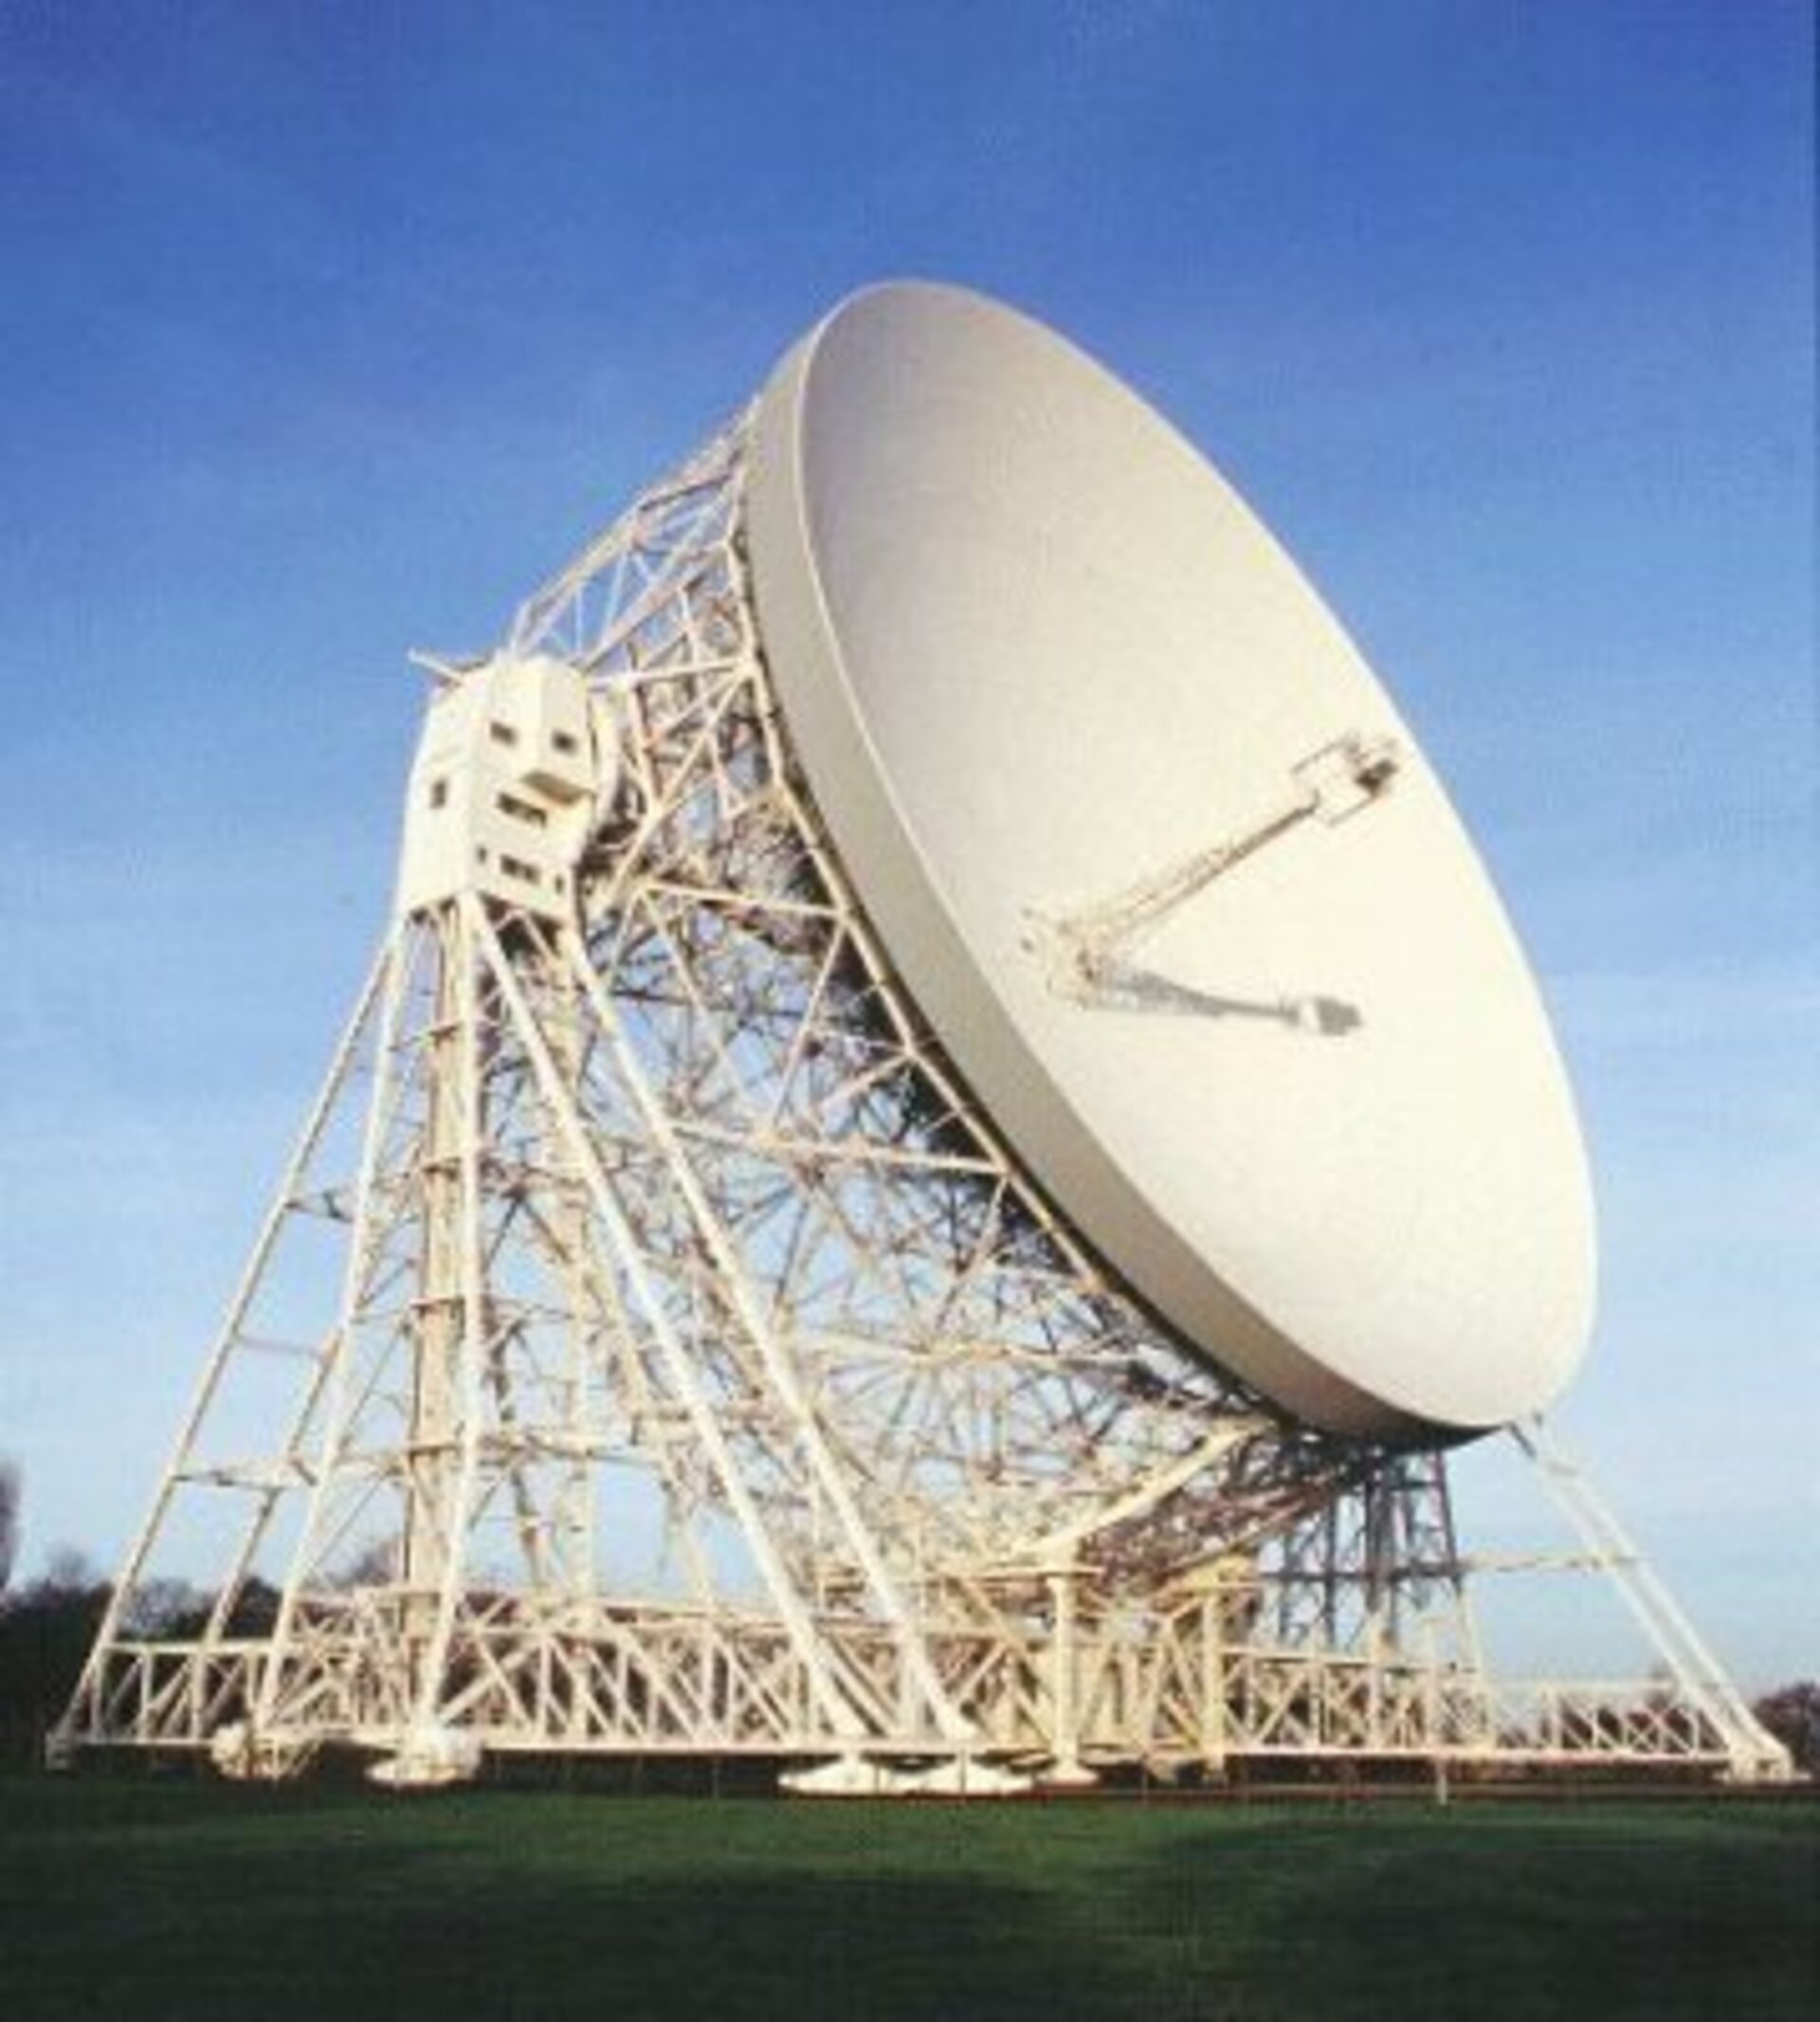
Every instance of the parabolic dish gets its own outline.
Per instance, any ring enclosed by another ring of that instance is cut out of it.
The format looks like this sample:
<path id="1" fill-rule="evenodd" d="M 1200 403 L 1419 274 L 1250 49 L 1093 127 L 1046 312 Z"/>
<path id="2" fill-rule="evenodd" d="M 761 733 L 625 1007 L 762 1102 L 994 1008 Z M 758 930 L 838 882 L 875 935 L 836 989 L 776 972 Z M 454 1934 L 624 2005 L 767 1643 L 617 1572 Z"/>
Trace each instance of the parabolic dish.
<path id="1" fill-rule="evenodd" d="M 903 283 L 853 297 L 789 354 L 761 395 L 747 512 L 755 594 L 770 665 L 807 781 L 891 962 L 974 1093 L 1061 1211 L 1139 1297 L 1210 1357 L 1312 1424 L 1386 1437 L 1468 1436 L 1538 1409 L 1564 1386 L 1585 1348 L 1594 1279 L 1592 1200 L 1572 1098 L 1533 979 L 1500 903 L 1441 785 L 1362 658 L 1273 539 L 1201 456 L 1124 386 L 1056 335 L 994 302 L 953 288 Z M 1341 821 L 1301 820 L 1164 914 L 1098 1001 L 1059 989 L 1036 923 L 1071 919 L 1219 841 L 1253 834 L 1294 796 L 1310 758 L 1345 738 L 1393 739 L 1399 762 L 1389 791 Z"/>

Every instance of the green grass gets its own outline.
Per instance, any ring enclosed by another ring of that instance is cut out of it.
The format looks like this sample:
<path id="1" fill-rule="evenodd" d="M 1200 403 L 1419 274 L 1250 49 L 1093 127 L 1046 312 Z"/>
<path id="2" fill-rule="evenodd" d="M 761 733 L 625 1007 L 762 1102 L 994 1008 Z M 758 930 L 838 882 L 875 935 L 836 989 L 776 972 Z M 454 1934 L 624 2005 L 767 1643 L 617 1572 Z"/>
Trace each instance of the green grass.
<path id="1" fill-rule="evenodd" d="M 974 1807 L 655 1798 L 489 1791 L 403 1800 L 349 1789 L 242 1790 L 189 1780 L 0 1778 L 0 2016 L 391 2017 L 509 2016 L 942 2018 L 1203 2017 L 1670 2018 L 1820 2016 L 1820 1808 L 1713 1802 L 1174 1806 L 1101 1803 Z"/>

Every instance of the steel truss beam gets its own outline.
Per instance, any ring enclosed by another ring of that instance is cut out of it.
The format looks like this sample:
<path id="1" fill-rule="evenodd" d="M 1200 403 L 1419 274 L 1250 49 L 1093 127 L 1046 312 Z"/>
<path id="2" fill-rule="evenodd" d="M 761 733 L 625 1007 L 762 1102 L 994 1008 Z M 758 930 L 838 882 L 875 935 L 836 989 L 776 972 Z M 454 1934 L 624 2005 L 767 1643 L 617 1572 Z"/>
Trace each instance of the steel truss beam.
<path id="1" fill-rule="evenodd" d="M 520 612 L 508 649 L 567 658 L 610 711 L 629 785 L 590 851 L 577 918 L 559 927 L 470 892 L 396 919 L 282 1185 L 59 1738 L 59 1747 L 209 1748 L 234 1774 L 288 1774 L 327 1742 L 369 1750 L 396 1782 L 468 1775 L 483 1752 L 737 1755 L 846 1764 L 849 1784 L 1085 1776 L 1115 1763 L 1217 1771 L 1243 1758 L 1569 1764 L 1592 1760 L 1774 1774 L 1778 1755 L 1652 1585 L 1628 1577 L 1654 1638 L 1676 1651 L 1665 1685 L 1508 1686 L 1490 1679 L 1478 1649 L 1441 1455 L 1395 1452 L 1300 1429 L 1149 1319 L 1061 1223 L 943 1059 L 869 931 L 794 767 L 755 629 L 742 549 L 743 421 L 646 497 Z M 213 1548 L 212 1600 L 173 1631 L 165 1569 Z M 1610 1563 L 1634 1557 L 1609 1524 L 1587 1535 Z"/>

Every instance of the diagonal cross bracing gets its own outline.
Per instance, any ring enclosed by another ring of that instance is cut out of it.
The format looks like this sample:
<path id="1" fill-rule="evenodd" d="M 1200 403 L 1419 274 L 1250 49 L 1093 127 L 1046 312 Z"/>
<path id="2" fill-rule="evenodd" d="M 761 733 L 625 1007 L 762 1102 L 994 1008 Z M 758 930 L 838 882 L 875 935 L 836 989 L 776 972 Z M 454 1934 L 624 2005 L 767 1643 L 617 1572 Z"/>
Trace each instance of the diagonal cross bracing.
<path id="1" fill-rule="evenodd" d="M 1004 1765 L 1073 1776 L 1116 1761 L 1216 1769 L 1240 1757 L 1768 1761 L 1730 1701 L 1493 1685 L 1467 1609 L 1444 1464 L 1299 1429 L 1151 1320 L 1063 1224 L 968 1094 L 895 977 L 820 827 L 773 695 L 744 574 L 742 422 L 640 501 L 518 615 L 507 651 L 583 670 L 622 771 L 589 839 L 566 916 L 475 890 L 400 908 L 275 1203 L 62 1732 L 64 1745 L 209 1746 L 234 1772 L 283 1774 L 328 1742 L 364 1748 L 405 1782 L 468 1774 L 482 1751 L 719 1754 Z M 168 1558 L 212 1550 L 217 1599 L 195 1630 L 143 1633 Z"/>

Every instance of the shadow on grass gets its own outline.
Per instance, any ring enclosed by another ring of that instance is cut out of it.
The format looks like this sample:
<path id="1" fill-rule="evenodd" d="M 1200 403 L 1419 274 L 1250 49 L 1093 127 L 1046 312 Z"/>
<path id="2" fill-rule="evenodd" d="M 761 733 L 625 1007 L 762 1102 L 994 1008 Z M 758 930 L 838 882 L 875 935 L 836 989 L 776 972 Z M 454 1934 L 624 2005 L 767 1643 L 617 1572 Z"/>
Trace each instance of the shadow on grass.
<path id="1" fill-rule="evenodd" d="M 880 2022 L 1144 2017 L 1146 2022 L 1290 2022 L 1301 2017 L 1497 2018 L 1805 2018 L 1820 2012 L 1820 1813 L 1713 1807 L 1456 1810 L 1373 1806 L 1368 1816 L 1255 1806 L 1216 1811 L 1096 1804 L 982 1807 L 682 1800 L 485 1792 L 410 1801 L 325 1788 L 251 1792 L 195 1783 L 0 1781 L 0 2013 L 12 2022 L 44 2016 L 396 2016 L 836 2017 Z"/>
<path id="2" fill-rule="evenodd" d="M 82 1827 L 64 1820 L 27 1840 L 0 1831 L 0 2011 L 12 2022 L 38 2016 L 515 2016 L 943 2018 L 1100 2015 L 1117 2011 L 1106 1964 L 1057 1925 L 1045 1891 L 964 1868 L 945 1876 L 859 1844 L 847 1861 L 833 1860 L 820 1820 L 792 1847 L 798 1806 L 493 1798 L 399 1803 L 353 1797 L 223 1805 L 221 1794 L 120 1788 Z"/>

